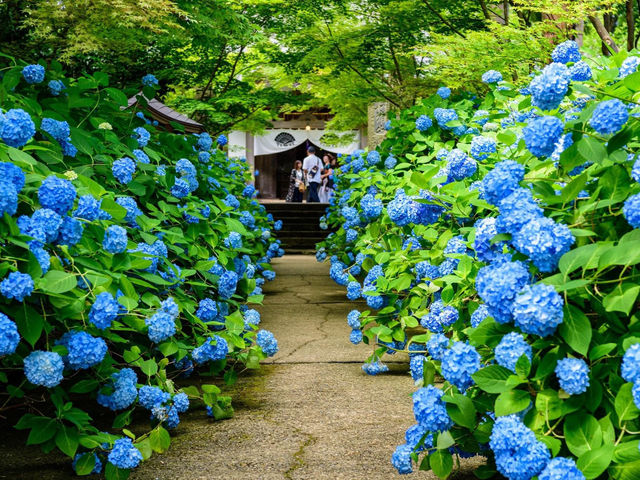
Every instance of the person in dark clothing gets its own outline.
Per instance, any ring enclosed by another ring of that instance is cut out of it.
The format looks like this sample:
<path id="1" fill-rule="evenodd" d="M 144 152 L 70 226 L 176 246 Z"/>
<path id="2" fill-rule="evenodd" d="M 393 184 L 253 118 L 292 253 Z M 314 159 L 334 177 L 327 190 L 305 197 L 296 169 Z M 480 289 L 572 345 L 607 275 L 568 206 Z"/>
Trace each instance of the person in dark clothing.
<path id="1" fill-rule="evenodd" d="M 306 183 L 305 173 L 302 169 L 302 163 L 300 160 L 296 160 L 290 175 L 290 180 L 289 189 L 286 198 L 286 202 L 294 202 L 301 203 L 303 199 Z"/>

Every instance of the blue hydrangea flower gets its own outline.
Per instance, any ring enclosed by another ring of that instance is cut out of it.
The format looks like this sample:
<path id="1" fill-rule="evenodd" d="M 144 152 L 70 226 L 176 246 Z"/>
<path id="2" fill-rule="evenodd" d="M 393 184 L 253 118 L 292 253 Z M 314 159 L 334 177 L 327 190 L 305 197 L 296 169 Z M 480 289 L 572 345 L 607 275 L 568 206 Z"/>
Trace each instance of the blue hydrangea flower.
<path id="1" fill-rule="evenodd" d="M 536 267 L 543 272 L 552 272 L 556 270 L 560 258 L 569 250 L 575 239 L 566 225 L 557 223 L 548 217 L 541 216 L 537 216 L 532 218 L 526 223 L 522 227 L 519 231 L 513 233 L 512 244 L 518 251 L 528 256 Z"/>
<path id="2" fill-rule="evenodd" d="M 60 343 L 66 347 L 68 351 L 68 355 L 64 359 L 65 363 L 73 370 L 88 369 L 102 362 L 107 352 L 107 345 L 103 339 L 94 337 L 83 331 L 67 333 L 61 339 Z"/>
<path id="3" fill-rule="evenodd" d="M 40 128 L 47 133 L 53 137 L 56 141 L 61 142 L 69 138 L 70 134 L 70 127 L 67 121 L 60 121 L 50 118 L 43 118 L 41 124 Z"/>
<path id="4" fill-rule="evenodd" d="M 23 298 L 30 296 L 34 288 L 34 282 L 30 275 L 17 272 L 11 272 L 0 284 L 0 292 L 6 299 L 14 299 L 21 302 L 25 299 Z"/>
<path id="5" fill-rule="evenodd" d="M 38 191 L 38 197 L 42 207 L 52 210 L 60 215 L 64 215 L 72 208 L 76 195 L 76 190 L 72 183 L 68 180 L 59 178 L 52 174 L 43 181 Z"/>
<path id="6" fill-rule="evenodd" d="M 9 317 L 2 313 L 0 313 L 0 357 L 11 354 L 16 350 L 20 340 L 20 336 L 16 325 Z"/>
<path id="7" fill-rule="evenodd" d="M 205 298 L 199 302 L 199 306 L 196 312 L 196 315 L 201 321 L 206 322 L 214 321 L 217 317 L 218 313 L 216 302 L 209 298 Z"/>
<path id="8" fill-rule="evenodd" d="M 120 310 L 120 304 L 116 301 L 111 293 L 107 292 L 103 292 L 98 294 L 93 304 L 89 313 L 89 319 L 97 328 L 102 329 L 109 328 L 118 315 Z"/>
<path id="9" fill-rule="evenodd" d="M 385 168 L 389 170 L 394 169 L 397 163 L 397 159 L 392 155 L 389 155 L 385 161 L 384 164 Z"/>
<path id="10" fill-rule="evenodd" d="M 416 280 L 422 281 L 427 280 L 431 280 L 439 278 L 440 276 L 439 270 L 437 266 L 433 265 L 428 261 L 423 261 L 416 264 L 414 268 L 414 272 L 416 276 Z"/>
<path id="11" fill-rule="evenodd" d="M 142 455 L 138 449 L 133 444 L 131 438 L 121 438 L 115 441 L 114 445 L 107 457 L 108 462 L 120 469 L 131 469 L 137 467 L 143 459 Z"/>
<path id="12" fill-rule="evenodd" d="M 278 346 L 277 341 L 274 336 L 270 331 L 264 330 L 259 330 L 256 336 L 256 343 L 268 357 L 274 356 L 278 351 Z"/>
<path id="13" fill-rule="evenodd" d="M 82 238 L 84 227 L 83 223 L 76 218 L 65 216 L 59 230 L 59 236 L 56 242 L 61 245 L 65 245 L 70 247 L 79 243 Z"/>
<path id="14" fill-rule="evenodd" d="M 432 334 L 426 345 L 429 355 L 435 360 L 441 360 L 445 352 L 449 345 L 449 339 L 444 335 L 440 333 Z"/>
<path id="15" fill-rule="evenodd" d="M 26 65 L 22 70 L 22 75 L 25 80 L 28 84 L 38 84 L 44 81 L 45 75 L 45 69 L 42 65 L 36 64 Z"/>
<path id="16" fill-rule="evenodd" d="M 126 210 L 125 221 L 131 224 L 136 224 L 136 218 L 140 215 L 142 215 L 142 212 L 139 208 L 134 198 L 130 197 L 119 197 L 115 199 L 115 202 Z"/>
<path id="17" fill-rule="evenodd" d="M 151 137 L 150 133 L 146 129 L 142 127 L 138 127 L 133 130 L 132 138 L 136 138 L 139 148 L 144 148 L 148 143 Z"/>
<path id="18" fill-rule="evenodd" d="M 574 460 L 563 457 L 555 457 L 549 461 L 547 465 L 544 469 L 538 476 L 538 480 L 585 480 L 584 474 L 578 469 Z"/>
<path id="19" fill-rule="evenodd" d="M 572 81 L 589 81 L 592 77 L 592 71 L 590 67 L 586 62 L 582 61 L 578 61 L 568 69 L 570 73 Z"/>
<path id="20" fill-rule="evenodd" d="M 220 134 L 217 138 L 217 143 L 220 147 L 224 147 L 228 142 L 227 138 L 224 134 Z"/>
<path id="21" fill-rule="evenodd" d="M 577 395 L 586 392 L 589 386 L 589 368 L 584 360 L 576 358 L 565 358 L 558 361 L 554 371 L 561 387 L 564 391 L 570 395 Z"/>
<path id="22" fill-rule="evenodd" d="M 636 407 L 640 408 L 640 381 L 635 381 L 632 388 L 632 396 L 634 403 Z"/>
<path id="23" fill-rule="evenodd" d="M 449 152 L 447 159 L 447 165 L 448 181 L 458 181 L 473 175 L 476 172 L 477 166 L 476 162 L 463 151 L 456 148 Z"/>
<path id="24" fill-rule="evenodd" d="M 447 99 L 450 97 L 451 93 L 451 92 L 450 88 L 446 87 L 439 87 L 436 93 L 439 96 L 443 99 Z"/>
<path id="25" fill-rule="evenodd" d="M 593 112 L 589 124 L 594 130 L 603 135 L 614 134 L 618 132 L 628 120 L 629 116 L 628 110 L 624 103 L 617 99 L 612 99 L 599 103 Z"/>
<path id="26" fill-rule="evenodd" d="M 456 386 L 462 393 L 470 386 L 474 384 L 471 375 L 480 369 L 480 356 L 473 346 L 467 344 L 462 342 L 455 342 L 451 348 L 445 351 L 442 358 L 441 369 L 443 377 L 450 383 Z"/>
<path id="27" fill-rule="evenodd" d="M 358 299 L 362 296 L 362 291 L 360 283 L 356 281 L 352 281 L 348 283 L 347 288 L 347 298 L 350 300 L 354 301 Z"/>
<path id="28" fill-rule="evenodd" d="M 574 40 L 568 40 L 556 46 L 551 55 L 553 62 L 556 62 L 565 64 L 571 62 L 577 62 L 581 60 L 581 55 L 579 49 L 579 45 Z"/>
<path id="29" fill-rule="evenodd" d="M 410 360 L 410 372 L 414 381 L 416 381 L 423 378 L 423 371 L 424 361 L 426 361 L 426 357 L 423 355 L 413 355 Z"/>
<path id="30" fill-rule="evenodd" d="M 350 342 L 355 345 L 361 343 L 363 338 L 363 334 L 359 327 L 357 328 L 353 328 L 350 334 Z"/>
<path id="31" fill-rule="evenodd" d="M 501 82 L 503 79 L 503 77 L 501 73 L 495 70 L 487 70 L 482 76 L 482 82 L 489 84 L 493 84 Z"/>
<path id="32" fill-rule="evenodd" d="M 236 232 L 230 232 L 228 236 L 225 238 L 224 243 L 228 248 L 237 249 L 238 249 L 242 248 L 243 244 L 242 243 L 242 237 L 240 233 Z"/>
<path id="33" fill-rule="evenodd" d="M 147 410 L 152 410 L 154 407 L 161 406 L 166 403 L 171 399 L 171 395 L 158 387 L 145 385 L 140 388 L 138 394 L 138 400 L 140 405 Z"/>
<path id="34" fill-rule="evenodd" d="M 366 161 L 369 166 L 374 166 L 380 163 L 381 159 L 380 153 L 378 151 L 374 150 L 369 152 L 368 153 L 366 157 Z"/>
<path id="35" fill-rule="evenodd" d="M 29 354 L 24 360 L 24 372 L 27 379 L 31 384 L 52 388 L 56 386 L 62 381 L 63 377 L 64 364 L 61 356 L 57 353 L 37 350 Z"/>
<path id="36" fill-rule="evenodd" d="M 482 180 L 481 189 L 483 197 L 490 203 L 497 205 L 503 199 L 512 194 L 515 190 L 519 188 L 519 182 L 523 180 L 525 171 L 523 166 L 514 161 L 506 160 L 496 164 L 493 170 L 489 171 Z"/>
<path id="37" fill-rule="evenodd" d="M 145 319 L 145 323 L 148 327 L 148 336 L 151 341 L 155 343 L 159 343 L 173 336 L 176 332 L 176 325 L 172 316 L 162 311 L 159 311 L 149 318 Z"/>
<path id="38" fill-rule="evenodd" d="M 51 95 L 55 96 L 59 96 L 66 87 L 62 81 L 60 80 L 51 80 L 48 84 L 48 85 Z"/>
<path id="39" fill-rule="evenodd" d="M 120 371 L 112 374 L 109 384 L 114 392 L 109 395 L 99 393 L 97 397 L 97 402 L 101 405 L 114 411 L 122 410 L 130 406 L 136 400 L 138 393 L 136 386 L 137 381 L 137 377 L 134 371 L 129 368 L 125 368 Z"/>
<path id="40" fill-rule="evenodd" d="M 544 68 L 541 75 L 534 78 L 529 85 L 529 89 L 531 93 L 531 104 L 543 110 L 551 110 L 555 109 L 559 106 L 567 92 L 571 77 L 569 70 L 564 64 L 558 63 L 551 63 Z"/>
<path id="41" fill-rule="evenodd" d="M 486 160 L 491 154 L 496 152 L 496 141 L 491 138 L 479 135 L 474 137 L 471 142 L 470 153 L 472 157 L 479 161 Z"/>
<path id="42" fill-rule="evenodd" d="M 13 183 L 5 179 L 0 179 L 0 217 L 7 213 L 11 216 L 15 214 L 17 210 L 18 202 L 18 193 Z"/>
<path id="43" fill-rule="evenodd" d="M 245 329 L 249 330 L 253 327 L 258 326 L 261 320 L 260 314 L 257 310 L 253 309 L 248 309 L 243 315 L 244 319 Z"/>
<path id="44" fill-rule="evenodd" d="M 347 316 L 347 323 L 351 329 L 357 329 L 361 328 L 361 324 L 360 319 L 361 313 L 357 310 L 353 309 Z"/>
<path id="45" fill-rule="evenodd" d="M 496 220 L 496 228 L 499 233 L 509 233 L 513 235 L 520 231 L 527 223 L 537 218 L 543 218 L 543 210 L 536 202 L 530 190 L 522 188 L 517 188 L 507 197 L 501 200 L 498 205 L 500 213 Z"/>
<path id="46" fill-rule="evenodd" d="M 640 194 L 636 194 L 627 198 L 623 206 L 623 213 L 625 218 L 629 224 L 634 228 L 640 228 Z"/>
<path id="47" fill-rule="evenodd" d="M 522 355 L 525 355 L 531 362 L 532 354 L 531 346 L 527 343 L 522 335 L 516 332 L 510 332 L 502 338 L 500 342 L 495 349 L 495 359 L 498 364 L 515 372 L 516 363 Z"/>
<path id="48" fill-rule="evenodd" d="M 158 79 L 152 74 L 146 74 L 146 75 L 142 77 L 142 81 L 141 81 L 143 86 L 152 87 L 158 85 Z"/>
<path id="49" fill-rule="evenodd" d="M 133 149 L 133 154 L 138 164 L 150 164 L 150 160 L 148 156 L 143 150 L 139 149 Z"/>
<path id="50" fill-rule="evenodd" d="M 412 447 L 405 444 L 398 446 L 392 455 L 391 462 L 393 466 L 398 472 L 400 474 L 409 474 L 413 472 L 412 465 L 412 460 L 411 455 L 412 451 Z"/>
<path id="51" fill-rule="evenodd" d="M 417 119 L 415 123 L 415 126 L 418 131 L 425 131 L 429 129 L 432 125 L 433 122 L 432 122 L 431 118 L 426 115 L 422 115 L 417 118 Z"/>
<path id="52" fill-rule="evenodd" d="M 516 297 L 512 305 L 512 311 L 515 325 L 520 328 L 523 332 L 540 336 L 545 337 L 554 333 L 556 329 L 563 321 L 563 307 L 564 303 L 562 298 L 555 290 L 553 286 L 542 284 L 526 285 Z"/>
<path id="53" fill-rule="evenodd" d="M 173 399 L 173 405 L 178 413 L 183 413 L 187 411 L 189 407 L 189 399 L 186 393 L 181 392 L 174 395 Z"/>
<path id="54" fill-rule="evenodd" d="M 387 120 L 384 127 L 386 131 L 387 131 L 391 130 L 392 126 L 391 124 L 391 120 Z"/>
<path id="55" fill-rule="evenodd" d="M 383 373 L 387 372 L 389 370 L 387 365 L 383 364 L 378 358 L 376 360 L 369 363 L 362 364 L 362 370 L 367 374 L 373 376 Z"/>
<path id="56" fill-rule="evenodd" d="M 187 196 L 191 193 L 191 186 L 187 181 L 180 178 L 176 178 L 174 184 L 171 188 L 171 193 L 174 197 L 179 198 L 183 198 Z"/>
<path id="57" fill-rule="evenodd" d="M 365 194 L 361 200 L 360 205 L 363 214 L 367 219 L 371 220 L 379 217 L 382 211 L 383 207 L 382 201 L 380 199 L 376 199 L 372 194 Z"/>
<path id="58" fill-rule="evenodd" d="M 516 415 L 497 417 L 492 430 L 489 445 L 494 454 L 497 469 L 502 475 L 511 480 L 529 480 L 541 472 L 549 461 L 550 457 L 548 449 L 542 442 L 538 441 L 533 431 L 526 427 Z"/>
<path id="59" fill-rule="evenodd" d="M 136 163 L 132 159 L 128 157 L 124 157 L 113 162 L 112 168 L 112 172 L 114 176 L 119 182 L 123 184 L 127 184 L 131 181 L 136 170 Z"/>
<path id="60" fill-rule="evenodd" d="M 73 212 L 73 217 L 84 219 L 89 221 L 93 221 L 97 219 L 109 219 L 110 215 L 106 218 L 107 213 L 101 210 L 101 201 L 96 200 L 92 195 L 84 195 L 78 198 L 78 206 Z"/>
<path id="61" fill-rule="evenodd" d="M 452 422 L 447 412 L 445 403 L 442 400 L 443 392 L 431 384 L 414 392 L 413 397 L 413 409 L 416 421 L 428 431 L 433 432 L 440 432 L 448 430 L 452 426 Z"/>
<path id="62" fill-rule="evenodd" d="M 0 111 L 0 139 L 10 146 L 15 148 L 19 148 L 25 145 L 35 135 L 35 125 L 28 113 L 21 109 L 12 109 L 3 114 Z"/>
<path id="63" fill-rule="evenodd" d="M 622 63 L 619 70 L 619 77 L 624 78 L 633 73 L 635 73 L 640 65 L 640 57 L 632 56 L 628 56 Z"/>
<path id="64" fill-rule="evenodd" d="M 476 253 L 478 259 L 484 262 L 490 262 L 497 258 L 502 252 L 505 242 L 498 242 L 491 245 L 491 240 L 498 234 L 496 226 L 496 217 L 485 217 L 477 221 L 474 226 L 476 230 L 473 247 Z"/>
<path id="65" fill-rule="evenodd" d="M 433 446 L 433 435 L 431 434 L 427 435 L 428 431 L 423 425 L 419 424 L 415 424 L 407 429 L 405 436 L 406 444 L 410 447 L 418 452 L 423 451 Z M 421 441 L 422 443 L 419 447 L 418 445 Z"/>
<path id="66" fill-rule="evenodd" d="M 447 126 L 448 123 L 454 121 L 458 120 L 458 115 L 456 111 L 452 109 L 436 108 L 434 111 L 434 116 L 437 122 L 440 127 L 447 130 L 451 129 L 451 127 Z"/>
<path id="67" fill-rule="evenodd" d="M 194 135 L 198 138 L 197 142 L 197 146 L 198 150 L 203 151 L 209 151 L 213 145 L 213 141 L 208 133 L 204 132 L 200 134 L 196 134 Z"/>
<path id="68" fill-rule="evenodd" d="M 216 335 L 214 339 L 216 343 L 212 344 L 212 338 L 208 338 L 203 344 L 192 351 L 192 357 L 195 362 L 201 364 L 211 361 L 217 361 L 226 358 L 228 351 L 228 345 L 225 339 Z"/>
<path id="69" fill-rule="evenodd" d="M 635 382 L 640 381 L 640 343 L 633 344 L 626 350 L 622 360 L 621 369 L 621 377 L 628 382 Z"/>
<path id="70" fill-rule="evenodd" d="M 480 269 L 476 277 L 476 289 L 480 297 L 486 304 L 490 314 L 498 323 L 506 323 L 512 320 L 513 316 L 512 310 L 514 301 L 517 295 L 528 282 L 530 276 L 526 267 L 521 262 L 515 262 L 506 261 L 493 263 Z"/>
<path id="71" fill-rule="evenodd" d="M 472 314 L 470 319 L 471 325 L 473 328 L 477 327 L 480 323 L 490 316 L 490 313 L 487 304 L 480 304 L 476 310 Z"/>
<path id="72" fill-rule="evenodd" d="M 121 253 L 125 251 L 128 243 L 127 232 L 125 228 L 115 225 L 111 225 L 106 229 L 102 244 L 104 249 L 108 252 L 114 254 Z"/>
<path id="73" fill-rule="evenodd" d="M 555 151 L 555 146 L 563 134 L 564 126 L 561 120 L 553 116 L 545 116 L 535 118 L 529 121 L 528 125 L 523 129 L 523 133 L 526 147 L 532 154 L 538 157 L 546 157 L 551 155 Z"/>

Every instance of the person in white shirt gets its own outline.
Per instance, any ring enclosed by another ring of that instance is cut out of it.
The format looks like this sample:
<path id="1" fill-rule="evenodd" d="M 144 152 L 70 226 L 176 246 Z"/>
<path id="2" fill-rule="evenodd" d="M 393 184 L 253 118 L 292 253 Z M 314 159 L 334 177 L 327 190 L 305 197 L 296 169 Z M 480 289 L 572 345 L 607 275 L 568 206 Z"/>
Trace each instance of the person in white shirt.
<path id="1" fill-rule="evenodd" d="M 308 181 L 308 194 L 307 201 L 308 203 L 319 202 L 318 190 L 321 183 L 321 179 L 323 167 L 323 164 L 319 157 L 315 155 L 315 146 L 309 146 L 307 150 L 308 155 L 303 162 L 303 169 Z"/>

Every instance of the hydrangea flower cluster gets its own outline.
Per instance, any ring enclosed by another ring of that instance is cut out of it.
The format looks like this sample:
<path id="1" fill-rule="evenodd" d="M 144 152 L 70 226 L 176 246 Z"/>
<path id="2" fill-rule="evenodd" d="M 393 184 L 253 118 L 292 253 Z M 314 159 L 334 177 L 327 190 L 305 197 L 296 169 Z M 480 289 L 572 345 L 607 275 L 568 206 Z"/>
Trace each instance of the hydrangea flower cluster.
<path id="1" fill-rule="evenodd" d="M 58 343 L 64 345 L 67 349 L 68 355 L 62 358 L 67 366 L 73 370 L 87 369 L 97 365 L 102 362 L 107 352 L 107 346 L 105 341 L 101 338 L 93 337 L 85 331 L 69 332 L 63 336 Z"/>
<path id="2" fill-rule="evenodd" d="M 31 384 L 52 388 L 60 384 L 63 378 L 64 363 L 62 357 L 57 353 L 38 350 L 28 355 L 24 360 L 24 372 L 27 379 Z"/>
<path id="3" fill-rule="evenodd" d="M 471 375 L 478 371 L 481 365 L 481 358 L 474 347 L 462 342 L 455 342 L 449 349 L 445 351 L 442 358 L 441 369 L 444 378 L 463 392 L 474 383 Z"/>
<path id="4" fill-rule="evenodd" d="M 432 120 L 426 115 L 422 115 L 415 121 L 416 129 L 419 131 L 425 131 L 429 129 L 432 125 Z"/>
<path id="5" fill-rule="evenodd" d="M 131 469 L 137 467 L 143 458 L 141 453 L 133 444 L 131 439 L 125 437 L 116 440 L 107 458 L 109 462 L 118 468 L 123 469 Z"/>
<path id="6" fill-rule="evenodd" d="M 541 75 L 535 77 L 529 85 L 529 89 L 531 93 L 531 101 L 533 105 L 543 110 L 553 110 L 558 107 L 566 95 L 571 79 L 571 75 L 569 69 L 563 63 L 552 63 L 544 68 Z"/>
<path id="7" fill-rule="evenodd" d="M 112 167 L 112 172 L 114 176 L 119 182 L 123 184 L 127 184 L 132 181 L 133 175 L 136 170 L 136 164 L 130 157 L 125 157 L 114 161 Z"/>
<path id="8" fill-rule="evenodd" d="M 99 393 L 97 397 L 97 402 L 101 405 L 114 411 L 122 410 L 130 406 L 136 399 L 138 394 L 137 385 L 137 377 L 134 371 L 129 368 L 125 368 L 113 374 L 105 392 L 106 393 Z"/>
<path id="9" fill-rule="evenodd" d="M 26 65 L 22 70 L 23 77 L 28 84 L 38 84 L 43 82 L 45 77 L 45 69 L 42 65 L 36 64 Z"/>
<path id="10" fill-rule="evenodd" d="M 2 313 L 0 313 L 0 357 L 14 353 L 20 341 L 20 336 L 16 324 L 9 317 Z"/>
<path id="11" fill-rule="evenodd" d="M 278 351 L 278 346 L 277 341 L 274 336 L 270 331 L 264 330 L 259 330 L 256 336 L 256 343 L 263 351 L 268 357 L 274 356 Z"/>
<path id="12" fill-rule="evenodd" d="M 550 454 L 545 445 L 536 439 L 534 432 L 526 427 L 515 414 L 496 418 L 491 435 L 489 445 L 494 454 L 498 471 L 507 478 L 514 480 L 527 480 L 540 473 L 550 460 Z"/>
<path id="13" fill-rule="evenodd" d="M 482 76 L 482 82 L 489 84 L 496 84 L 502 81 L 503 77 L 501 73 L 495 70 L 487 70 Z"/>
<path id="14" fill-rule="evenodd" d="M 21 302 L 33 292 L 34 286 L 34 282 L 30 275 L 17 272 L 11 272 L 0 284 L 0 292 L 6 299 L 13 299 L 19 302 Z"/>
<path id="15" fill-rule="evenodd" d="M 105 232 L 102 247 L 108 252 L 114 254 L 121 253 L 125 251 L 128 243 L 127 232 L 123 227 L 116 225 L 110 225 Z"/>
<path id="16" fill-rule="evenodd" d="M 629 114 L 627 106 L 618 99 L 613 99 L 600 102 L 595 109 L 592 114 L 589 124 L 595 131 L 603 135 L 607 135 L 614 134 L 621 130 L 628 120 Z"/>
<path id="17" fill-rule="evenodd" d="M 105 329 L 110 327 L 114 319 L 116 319 L 120 312 L 120 304 L 115 299 L 111 293 L 107 292 L 98 293 L 89 313 L 89 321 L 95 325 L 98 329 Z"/>
<path id="18" fill-rule="evenodd" d="M 0 112 L 0 139 L 9 146 L 16 148 L 26 145 L 30 139 L 35 135 L 35 124 L 28 113 L 21 109 L 12 109 L 4 113 Z"/>
<path id="19" fill-rule="evenodd" d="M 510 332 L 503 337 L 495 349 L 495 359 L 498 364 L 515 372 L 516 364 L 520 357 L 526 356 L 530 362 L 532 358 L 532 351 L 531 346 L 527 343 L 522 335 L 516 332 Z"/>
<path id="20" fill-rule="evenodd" d="M 565 358 L 558 361 L 555 370 L 554 370 L 562 389 L 570 395 L 577 395 L 586 392 L 589 385 L 589 369 L 584 360 L 575 358 Z"/>

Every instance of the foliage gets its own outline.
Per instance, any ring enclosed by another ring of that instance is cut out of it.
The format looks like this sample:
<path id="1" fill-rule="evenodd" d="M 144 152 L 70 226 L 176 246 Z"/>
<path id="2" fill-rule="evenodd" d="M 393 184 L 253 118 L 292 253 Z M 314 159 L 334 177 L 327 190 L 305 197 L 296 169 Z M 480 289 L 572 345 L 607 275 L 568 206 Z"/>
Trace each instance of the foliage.
<path id="1" fill-rule="evenodd" d="M 233 382 L 240 370 L 259 368 L 259 361 L 278 348 L 267 331 L 258 335 L 259 314 L 247 305 L 262 302 L 261 285 L 276 275 L 269 268 L 270 259 L 283 253 L 271 235 L 272 221 L 257 200 L 245 160 L 229 160 L 224 152 L 225 136 L 214 142 L 208 134 L 191 135 L 159 129 L 144 114 L 144 97 L 139 96 L 140 112 L 127 107 L 127 95 L 109 85 L 109 77 L 102 72 L 66 79 L 57 63 L 46 71 L 41 65 L 22 69 L 24 64 L 5 56 L 0 87 L 0 162 L 2 191 L 0 229 L 0 381 L 4 386 L 0 411 L 26 411 L 15 427 L 29 431 L 27 443 L 39 445 L 47 452 L 57 448 L 74 460 L 76 472 L 85 475 L 106 462 L 106 478 L 126 478 L 129 469 L 156 452 L 165 452 L 171 443 L 167 428 L 175 428 L 190 402 L 202 402 L 216 420 L 233 415 L 230 401 L 215 384 L 191 385 L 184 379 L 196 371 Z M 141 407 L 152 412 L 152 429 L 137 436 L 126 428 Z M 108 408 L 115 411 L 110 434 L 95 426 L 92 416 L 105 417 Z M 155 96 L 155 77 L 146 75 L 142 89 L 146 98 Z M 119 439 L 123 434 L 134 442 Z"/>
<path id="2" fill-rule="evenodd" d="M 346 158 L 335 180 L 338 190 L 324 222 L 336 229 L 318 248 L 317 260 L 331 259 L 331 278 L 348 287 L 349 298 L 364 298 L 370 309 L 350 312 L 351 341 L 369 343 L 374 351 L 363 369 L 371 375 L 385 370 L 381 356 L 401 351 L 411 355 L 411 372 L 418 388 L 413 398 L 416 421 L 391 460 L 401 474 L 412 472 L 414 462 L 444 479 L 452 473 L 455 456 L 486 455 L 487 463 L 475 472 L 481 478 L 490 478 L 498 472 L 508 478 L 634 478 L 640 466 L 640 384 L 639 380 L 640 324 L 637 313 L 640 284 L 637 250 L 639 218 L 640 80 L 637 56 L 594 57 L 589 75 L 569 81 L 579 55 L 574 44 L 565 43 L 553 53 L 569 66 L 554 64 L 521 90 L 506 80 L 492 85 L 484 98 L 454 95 L 447 99 L 434 95 L 390 118 L 388 136 L 374 153 L 357 152 Z M 545 111 L 530 104 L 557 99 L 556 105 Z M 424 129 L 424 115 L 433 119 L 431 128 Z M 432 388 L 441 376 L 440 393 Z"/>

